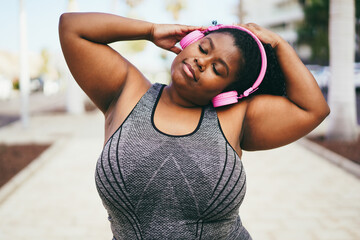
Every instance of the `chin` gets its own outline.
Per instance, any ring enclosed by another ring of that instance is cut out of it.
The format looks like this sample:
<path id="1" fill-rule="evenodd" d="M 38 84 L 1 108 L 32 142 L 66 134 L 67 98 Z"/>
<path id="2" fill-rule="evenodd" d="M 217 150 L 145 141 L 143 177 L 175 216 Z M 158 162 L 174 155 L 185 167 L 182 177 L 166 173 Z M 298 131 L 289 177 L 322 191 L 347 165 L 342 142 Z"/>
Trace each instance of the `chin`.
<path id="1" fill-rule="evenodd" d="M 182 71 L 183 71 L 181 67 L 178 67 L 180 65 L 176 65 L 178 66 L 176 67 L 172 67 L 171 72 L 171 84 L 176 85 L 178 90 L 179 89 L 182 88 L 182 89 L 186 89 L 187 91 L 194 88 L 194 87 L 184 75 Z"/>

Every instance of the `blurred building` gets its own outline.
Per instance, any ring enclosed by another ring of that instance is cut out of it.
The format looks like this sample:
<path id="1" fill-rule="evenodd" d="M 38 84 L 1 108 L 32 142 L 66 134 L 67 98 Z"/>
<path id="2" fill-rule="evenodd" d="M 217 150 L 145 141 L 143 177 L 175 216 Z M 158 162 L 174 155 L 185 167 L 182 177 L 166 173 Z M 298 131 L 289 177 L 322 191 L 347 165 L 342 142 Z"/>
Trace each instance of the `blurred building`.
<path id="1" fill-rule="evenodd" d="M 55 54 L 47 53 L 46 59 L 43 54 L 33 52 L 29 52 L 28 57 L 30 84 L 30 92 L 43 91 L 45 95 L 56 94 L 60 89 L 61 67 L 66 64 L 58 60 L 64 58 Z M 18 53 L 2 50 L 0 50 L 0 99 L 6 99 L 11 97 L 11 93 L 14 96 L 11 91 L 19 88 L 19 77 L 20 70 L 19 57 Z"/>
<path id="2" fill-rule="evenodd" d="M 239 9 L 239 16 L 243 23 L 254 22 L 279 34 L 293 46 L 296 41 L 297 37 L 296 28 L 296 24 L 301 21 L 304 17 L 303 11 L 301 6 L 298 0 L 240 0 Z"/>

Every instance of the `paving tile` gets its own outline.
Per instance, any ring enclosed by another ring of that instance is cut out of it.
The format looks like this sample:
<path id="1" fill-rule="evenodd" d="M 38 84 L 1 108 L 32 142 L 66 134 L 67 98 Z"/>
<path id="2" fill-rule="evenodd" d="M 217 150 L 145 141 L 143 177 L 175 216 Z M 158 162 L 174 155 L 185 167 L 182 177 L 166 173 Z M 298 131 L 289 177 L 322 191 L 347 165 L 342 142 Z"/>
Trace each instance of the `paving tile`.
<path id="1" fill-rule="evenodd" d="M 314 232 L 314 234 L 318 239 L 327 240 L 359 240 L 355 238 L 353 238 L 355 237 L 346 230 L 342 229 L 330 229 L 326 231 L 318 231 Z"/>
<path id="2" fill-rule="evenodd" d="M 310 232 L 305 231 L 301 230 L 292 230 L 284 229 L 281 231 L 272 232 L 271 235 L 274 239 L 279 240 L 317 240 L 319 239 Z"/>
<path id="3" fill-rule="evenodd" d="M 75 116 L 64 115 L 52 116 L 37 116 L 31 122 L 31 127 L 25 131 L 16 123 L 0 129 L 0 139 L 6 139 L 10 143 L 34 141 L 42 142 L 66 140 L 58 154 L 54 154 L 37 172 L 30 177 L 0 205 L 0 240 L 11 240 L 50 239 L 54 240 L 81 239 L 111 239 L 111 233 L 105 210 L 96 191 L 94 179 L 95 164 L 103 143 L 103 117 L 98 113 Z M 247 193 L 240 209 L 240 215 L 244 225 L 255 240 L 345 240 L 360 239 L 360 180 L 308 150 L 298 143 L 294 143 L 287 146 L 269 151 L 245 152 L 242 158 L 247 176 Z"/>
<path id="4" fill-rule="evenodd" d="M 102 132 L 95 129 L 91 134 L 91 127 L 86 133 L 86 125 L 82 126 L 82 122 L 86 120 L 96 122 L 101 128 L 102 120 L 98 115 L 71 117 L 73 121 L 62 117 L 51 119 L 57 123 L 74 122 L 68 131 L 72 133 L 64 137 L 68 140 L 62 150 L 25 182 L 0 206 L 0 240 L 22 239 L 26 240 L 39 239 L 111 239 L 111 233 L 105 210 L 96 191 L 94 179 L 94 174 L 97 157 L 100 153 L 102 144 Z M 57 129 L 53 128 L 44 129 L 43 135 L 54 133 Z M 31 139 L 30 135 L 21 140 Z M 39 124 L 35 120 L 34 125 Z"/>
<path id="5" fill-rule="evenodd" d="M 269 151 L 245 152 L 242 158 L 247 174 L 247 194 L 241 207 L 240 212 L 243 222 L 250 232 L 254 230 L 258 234 L 265 234 L 270 235 L 275 239 L 314 239 L 318 240 L 342 237 L 342 240 L 351 239 L 356 239 L 360 230 L 360 180 L 304 148 L 296 143 L 287 146 Z M 277 223 L 282 227 L 281 231 L 267 226 L 273 226 L 272 222 Z M 322 232 L 334 231 L 331 237 Z M 257 223 L 260 218 L 261 224 Z"/>

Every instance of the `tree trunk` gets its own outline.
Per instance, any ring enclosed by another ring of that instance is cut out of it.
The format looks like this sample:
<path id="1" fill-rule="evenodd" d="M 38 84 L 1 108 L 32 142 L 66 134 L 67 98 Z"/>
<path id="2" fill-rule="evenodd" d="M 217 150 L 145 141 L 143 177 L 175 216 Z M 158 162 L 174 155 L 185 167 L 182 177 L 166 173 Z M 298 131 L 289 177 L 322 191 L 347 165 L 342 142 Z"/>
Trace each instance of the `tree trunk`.
<path id="1" fill-rule="evenodd" d="M 328 139 L 347 141 L 355 141 L 358 135 L 356 113 L 356 103 L 354 77 L 355 38 L 355 5 L 354 0 L 330 0 L 329 29 L 330 57 L 331 80 L 329 84 L 329 104 L 331 111 L 329 118 L 329 124 L 327 134 Z"/>

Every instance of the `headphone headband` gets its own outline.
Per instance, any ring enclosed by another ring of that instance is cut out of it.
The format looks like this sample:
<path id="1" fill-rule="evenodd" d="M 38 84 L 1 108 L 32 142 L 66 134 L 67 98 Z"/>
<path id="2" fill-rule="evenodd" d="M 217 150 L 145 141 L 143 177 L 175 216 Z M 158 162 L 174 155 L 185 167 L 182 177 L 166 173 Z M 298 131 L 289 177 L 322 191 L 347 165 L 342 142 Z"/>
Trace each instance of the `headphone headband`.
<path id="1" fill-rule="evenodd" d="M 253 33 L 249 30 L 243 27 L 235 25 L 223 25 L 219 24 L 221 25 L 211 26 L 209 27 L 205 30 L 201 32 L 206 33 L 214 31 L 215 31 L 219 29 L 227 28 L 238 29 L 247 33 L 255 40 L 259 48 L 261 56 L 261 67 L 260 72 L 258 77 L 254 83 L 251 88 L 247 89 L 243 94 L 239 96 L 239 98 L 246 97 L 251 93 L 257 90 L 259 85 L 260 85 L 265 75 L 267 66 L 267 59 L 265 50 L 261 42 L 254 33 Z"/>
<path id="2" fill-rule="evenodd" d="M 215 26 L 209 26 L 206 30 L 202 31 L 196 30 L 190 33 L 183 38 L 180 42 L 180 44 L 183 49 L 189 45 L 199 40 L 204 37 L 206 33 L 218 30 L 219 29 L 228 28 L 237 29 L 243 31 L 247 33 L 254 39 L 258 46 L 260 51 L 261 57 L 261 67 L 260 72 L 256 80 L 252 86 L 248 89 L 238 96 L 238 93 L 235 91 L 228 92 L 219 94 L 212 99 L 212 104 L 213 102 L 214 107 L 217 107 L 235 103 L 240 99 L 247 96 L 257 90 L 263 79 L 265 75 L 267 67 L 267 59 L 265 50 L 261 42 L 254 33 L 247 29 L 243 27 L 235 25 L 217 25 Z"/>

